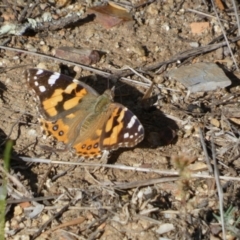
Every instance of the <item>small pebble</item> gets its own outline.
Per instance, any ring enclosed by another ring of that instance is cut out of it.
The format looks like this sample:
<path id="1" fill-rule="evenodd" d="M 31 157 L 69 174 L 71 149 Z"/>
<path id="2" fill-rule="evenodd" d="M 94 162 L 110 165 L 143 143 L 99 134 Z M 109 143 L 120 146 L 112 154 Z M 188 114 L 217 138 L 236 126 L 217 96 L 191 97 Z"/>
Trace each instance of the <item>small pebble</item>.
<path id="1" fill-rule="evenodd" d="M 195 48 L 199 47 L 199 43 L 197 42 L 190 42 L 189 44 L 190 46 Z"/>
<path id="2" fill-rule="evenodd" d="M 42 216 L 42 221 L 45 222 L 49 220 L 49 215 L 45 214 Z"/>
<path id="3" fill-rule="evenodd" d="M 22 214 L 23 213 L 23 209 L 18 205 L 14 208 L 14 216 L 18 216 Z"/>
<path id="4" fill-rule="evenodd" d="M 220 127 L 220 123 L 217 119 L 213 118 L 210 120 L 210 123 L 214 126 L 219 128 Z"/>
<path id="5" fill-rule="evenodd" d="M 48 54 L 50 50 L 49 46 L 45 45 L 41 46 L 41 48 L 42 52 L 46 54 L 47 52 Z"/>
<path id="6" fill-rule="evenodd" d="M 25 46 L 25 50 L 26 49 L 29 51 L 33 52 L 37 52 L 37 50 L 34 46 L 33 48 L 33 45 L 29 44 L 26 44 Z"/>
<path id="7" fill-rule="evenodd" d="M 26 133 L 30 136 L 37 136 L 37 134 L 36 130 L 32 129 L 31 129 Z"/>

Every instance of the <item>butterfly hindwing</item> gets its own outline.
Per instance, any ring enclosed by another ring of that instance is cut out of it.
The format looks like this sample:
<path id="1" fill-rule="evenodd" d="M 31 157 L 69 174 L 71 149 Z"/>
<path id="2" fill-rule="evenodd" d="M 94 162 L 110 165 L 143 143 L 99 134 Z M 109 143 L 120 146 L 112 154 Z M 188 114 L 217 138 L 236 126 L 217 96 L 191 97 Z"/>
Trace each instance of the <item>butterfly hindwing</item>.
<path id="1" fill-rule="evenodd" d="M 120 147 L 133 147 L 143 139 L 144 135 L 144 129 L 142 125 L 136 116 L 127 108 L 120 104 L 112 103 L 110 107 L 111 113 L 105 124 L 102 132 L 101 141 L 101 148 L 107 150 L 114 150 Z"/>

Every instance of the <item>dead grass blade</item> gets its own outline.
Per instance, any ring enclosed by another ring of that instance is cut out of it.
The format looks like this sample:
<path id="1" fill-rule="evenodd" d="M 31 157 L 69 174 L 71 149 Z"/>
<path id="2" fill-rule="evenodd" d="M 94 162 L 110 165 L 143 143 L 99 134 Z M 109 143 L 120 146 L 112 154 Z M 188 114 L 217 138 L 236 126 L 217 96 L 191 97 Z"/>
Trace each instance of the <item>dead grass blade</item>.
<path id="1" fill-rule="evenodd" d="M 238 28 L 238 37 L 240 34 L 240 24 L 239 17 L 238 13 L 239 15 L 235 0 L 232 0 L 232 2 L 235 14 L 236 18 L 236 20 Z"/>
<path id="2" fill-rule="evenodd" d="M 203 134 L 201 129 L 199 126 L 199 134 L 202 147 L 204 152 L 205 158 L 208 168 L 210 175 L 213 175 L 213 171 L 209 158 L 207 151 L 207 150 L 203 136 Z"/>
<path id="3" fill-rule="evenodd" d="M 218 194 L 219 200 L 219 208 L 221 216 L 221 223 L 222 227 L 223 239 L 226 240 L 226 236 L 225 223 L 224 218 L 223 201 L 223 193 L 220 181 L 218 168 L 217 164 L 216 155 L 216 151 L 213 139 L 213 137 L 211 137 L 211 144 L 212 154 L 214 165 L 214 175 L 217 187 Z"/>
<path id="4" fill-rule="evenodd" d="M 99 164 L 89 163 L 71 162 L 59 161 L 55 161 L 48 159 L 40 159 L 36 158 L 20 157 L 23 161 L 29 162 L 50 164 L 58 164 L 71 165 L 82 166 L 92 168 L 100 167 L 107 168 L 111 168 L 115 169 L 131 171 L 148 172 L 160 174 L 162 175 L 179 176 L 179 172 L 178 171 L 164 170 L 160 170 L 149 168 L 133 167 L 122 165 Z M 213 179 L 213 176 L 212 176 L 205 174 L 191 174 L 191 177 L 196 178 L 200 178 Z M 240 177 L 220 176 L 219 177 L 220 179 L 225 180 L 240 181 Z"/>
<path id="5" fill-rule="evenodd" d="M 229 41 L 226 35 L 225 31 L 218 15 L 215 5 L 213 0 L 211 0 L 213 8 L 218 20 L 218 22 L 221 28 L 221 30 L 224 36 L 224 38 L 228 47 L 230 53 L 234 63 L 237 70 L 239 70 L 236 60 L 234 56 L 231 48 L 230 45 Z"/>

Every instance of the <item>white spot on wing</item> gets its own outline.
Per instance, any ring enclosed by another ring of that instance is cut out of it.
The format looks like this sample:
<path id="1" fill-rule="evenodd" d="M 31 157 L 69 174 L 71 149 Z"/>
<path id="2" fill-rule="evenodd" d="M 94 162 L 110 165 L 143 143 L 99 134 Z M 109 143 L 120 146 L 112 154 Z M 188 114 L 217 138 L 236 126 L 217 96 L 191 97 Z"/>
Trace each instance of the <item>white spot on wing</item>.
<path id="1" fill-rule="evenodd" d="M 142 125 L 139 125 L 138 128 L 138 132 L 141 132 L 143 129 Z"/>
<path id="2" fill-rule="evenodd" d="M 123 137 L 125 138 L 129 138 L 129 133 L 125 133 Z"/>
<path id="3" fill-rule="evenodd" d="M 38 86 L 39 84 L 36 80 L 34 83 L 35 86 Z"/>
<path id="4" fill-rule="evenodd" d="M 57 73 L 52 74 L 48 80 L 48 84 L 52 86 L 52 84 L 53 86 L 58 78 L 59 78 L 60 74 L 56 72 Z"/>
<path id="5" fill-rule="evenodd" d="M 136 121 L 136 116 L 132 116 L 131 120 L 130 121 L 127 126 L 127 128 L 132 128 Z"/>
<path id="6" fill-rule="evenodd" d="M 40 93 L 41 92 L 45 92 L 46 90 L 45 86 L 39 86 Z"/>
<path id="7" fill-rule="evenodd" d="M 36 75 L 39 75 L 43 73 L 43 70 L 42 69 L 38 69 L 38 72 L 37 70 Z"/>

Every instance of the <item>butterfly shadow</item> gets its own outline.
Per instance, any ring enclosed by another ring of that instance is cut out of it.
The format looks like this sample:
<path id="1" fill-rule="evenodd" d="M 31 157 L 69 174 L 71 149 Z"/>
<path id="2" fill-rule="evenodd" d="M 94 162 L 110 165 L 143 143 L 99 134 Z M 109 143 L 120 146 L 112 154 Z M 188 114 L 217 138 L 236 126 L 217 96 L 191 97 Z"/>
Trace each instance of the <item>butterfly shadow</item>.
<path id="1" fill-rule="evenodd" d="M 147 109 L 138 109 L 138 111 L 134 112 L 139 119 L 143 125 L 145 130 L 145 136 L 142 142 L 135 147 L 142 149 L 156 149 L 157 152 L 159 148 L 173 144 L 177 143 L 177 132 L 179 128 L 175 121 L 165 116 L 163 112 L 154 107 Z M 108 161 L 110 163 L 115 163 L 121 154 L 126 151 L 130 151 L 127 149 L 121 148 L 112 153 Z"/>

